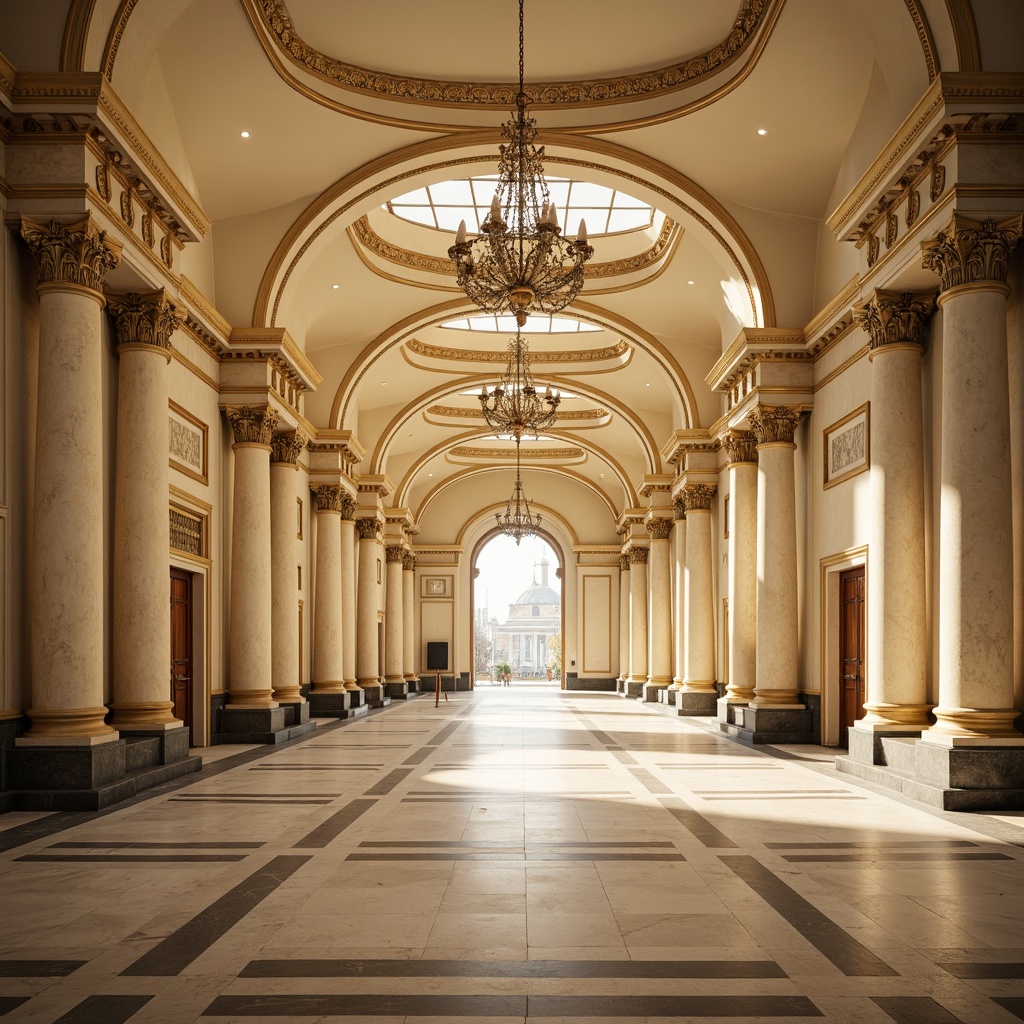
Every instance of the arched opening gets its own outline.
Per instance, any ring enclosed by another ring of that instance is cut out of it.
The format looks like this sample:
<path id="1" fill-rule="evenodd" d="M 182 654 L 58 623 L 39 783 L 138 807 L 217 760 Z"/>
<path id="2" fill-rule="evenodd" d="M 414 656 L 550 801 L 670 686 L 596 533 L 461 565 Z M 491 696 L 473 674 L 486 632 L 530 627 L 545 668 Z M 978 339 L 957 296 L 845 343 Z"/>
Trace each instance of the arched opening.
<path id="1" fill-rule="evenodd" d="M 562 588 L 562 558 L 554 539 L 542 532 L 518 543 L 495 528 L 482 538 L 473 554 L 471 627 L 474 685 L 539 685 L 564 687 L 564 604 Z"/>

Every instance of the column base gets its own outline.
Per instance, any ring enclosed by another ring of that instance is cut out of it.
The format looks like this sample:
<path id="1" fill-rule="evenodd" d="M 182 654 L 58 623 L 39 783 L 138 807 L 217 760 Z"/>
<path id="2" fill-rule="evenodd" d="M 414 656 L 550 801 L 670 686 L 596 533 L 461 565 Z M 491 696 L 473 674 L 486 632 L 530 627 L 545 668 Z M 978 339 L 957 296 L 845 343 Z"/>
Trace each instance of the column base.
<path id="1" fill-rule="evenodd" d="M 641 695 L 641 701 L 646 702 L 656 703 L 661 701 L 660 695 L 669 687 L 669 681 L 659 682 L 649 681 L 642 686 Z"/>
<path id="2" fill-rule="evenodd" d="M 366 714 L 368 709 L 365 704 L 361 704 L 357 707 L 353 706 L 350 693 L 346 690 L 334 692 L 318 692 L 314 690 L 308 695 L 309 707 L 309 714 L 315 718 L 346 719 Z"/>
<path id="3" fill-rule="evenodd" d="M 384 692 L 384 687 L 377 679 L 363 681 L 357 680 L 358 685 L 362 690 L 367 707 L 376 708 L 388 706 L 391 702 Z"/>
<path id="4" fill-rule="evenodd" d="M 746 698 L 736 698 L 727 696 L 718 698 L 716 705 L 716 715 L 719 721 L 726 723 L 737 724 L 737 709 L 746 707 L 749 702 Z"/>
<path id="5" fill-rule="evenodd" d="M 409 685 L 404 679 L 400 680 L 388 680 L 386 679 L 384 683 L 384 693 L 386 697 L 395 700 L 407 700 L 409 696 Z"/>
<path id="6" fill-rule="evenodd" d="M 201 770 L 202 758 L 188 755 L 190 730 L 183 726 L 148 734 L 138 733 L 99 746 L 19 745 L 7 752 L 10 789 L 9 804 L 12 809 L 31 811 L 94 811 L 115 805 L 145 790 Z"/>
<path id="7" fill-rule="evenodd" d="M 172 713 L 173 705 L 172 701 L 130 702 L 111 703 L 109 706 L 111 714 L 111 727 L 123 733 L 151 732 L 172 730 L 182 727 L 182 722 L 174 717 Z"/>
<path id="8" fill-rule="evenodd" d="M 680 688 L 673 686 L 667 686 L 660 691 L 657 696 L 659 703 L 668 706 L 675 706 Z"/>
<path id="9" fill-rule="evenodd" d="M 241 708 L 228 705 L 220 713 L 218 721 L 219 729 L 214 742 L 219 745 L 236 743 L 257 744 L 277 744 L 308 735 L 316 731 L 316 723 L 311 721 L 291 726 L 286 725 L 287 710 L 279 705 L 272 708 Z"/>
<path id="10" fill-rule="evenodd" d="M 682 688 L 676 691 L 675 707 L 678 715 L 684 717 L 713 717 L 716 713 L 716 706 L 718 698 L 717 691 L 699 691 Z"/>
<path id="11" fill-rule="evenodd" d="M 308 702 L 300 696 L 295 699 L 279 699 L 279 706 L 284 708 L 286 712 L 285 723 L 286 727 L 303 724 L 309 721 L 310 715 L 310 710 Z"/>
<path id="12" fill-rule="evenodd" d="M 742 741 L 753 744 L 796 744 L 817 742 L 811 731 L 813 718 L 811 712 L 803 705 L 798 704 L 790 706 L 760 707 L 734 705 L 730 714 L 736 718 L 734 722 L 718 722 L 721 731 Z"/>
<path id="13" fill-rule="evenodd" d="M 623 687 L 620 693 L 623 697 L 630 698 L 642 698 L 643 692 L 643 688 L 646 682 L 645 678 L 636 679 L 628 678 L 623 681 Z"/>

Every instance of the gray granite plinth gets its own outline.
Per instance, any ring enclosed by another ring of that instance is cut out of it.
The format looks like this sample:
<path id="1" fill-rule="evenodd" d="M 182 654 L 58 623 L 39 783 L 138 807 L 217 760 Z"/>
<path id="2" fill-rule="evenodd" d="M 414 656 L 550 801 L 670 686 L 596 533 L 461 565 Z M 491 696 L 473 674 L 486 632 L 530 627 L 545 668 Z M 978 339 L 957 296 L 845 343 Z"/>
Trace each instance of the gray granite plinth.
<path id="1" fill-rule="evenodd" d="M 305 726 L 286 727 L 286 711 L 284 707 L 279 706 L 274 708 L 225 708 L 220 711 L 217 741 L 219 744 L 242 743 L 273 743 L 282 742 L 281 736 L 287 734 L 293 729 L 304 729 Z"/>
<path id="2" fill-rule="evenodd" d="M 286 727 L 302 724 L 309 721 L 310 715 L 309 703 L 305 700 L 293 702 L 281 702 L 281 707 L 285 708 L 286 712 L 286 717 L 285 721 Z"/>
<path id="3" fill-rule="evenodd" d="M 667 688 L 667 684 L 653 684 L 648 682 L 643 685 L 641 691 L 641 699 L 645 702 L 656 703 L 661 701 L 661 695 Z"/>
<path id="4" fill-rule="evenodd" d="M 68 746 L 17 747 L 9 752 L 11 788 L 27 790 L 85 790 L 106 785 L 124 777 L 126 770 L 126 739 L 120 739 L 113 742 L 92 747 Z"/>
<path id="5" fill-rule="evenodd" d="M 309 694 L 308 698 L 309 714 L 315 718 L 334 718 L 343 719 L 348 718 L 352 703 L 349 691 L 331 692 L 318 692 L 314 689 Z"/>
<path id="6" fill-rule="evenodd" d="M 418 678 L 406 679 L 409 694 L 417 694 L 422 692 L 419 679 Z"/>
<path id="7" fill-rule="evenodd" d="M 409 695 L 409 686 L 403 679 L 402 681 L 386 681 L 384 684 L 384 691 L 385 695 L 393 700 L 407 700 Z"/>
<path id="8" fill-rule="evenodd" d="M 623 690 L 620 692 L 623 697 L 637 699 L 642 697 L 644 683 L 641 681 L 634 681 L 628 679 L 624 681 Z"/>
<path id="9" fill-rule="evenodd" d="M 665 690 L 663 695 L 665 704 L 673 708 L 677 703 L 679 692 L 679 687 L 670 687 Z"/>
<path id="10" fill-rule="evenodd" d="M 363 707 L 366 706 L 366 699 L 364 691 L 360 688 L 356 689 L 350 689 L 346 691 L 349 695 L 351 708 Z"/>
<path id="11" fill-rule="evenodd" d="M 886 765 L 902 770 L 913 771 L 915 754 L 913 753 L 914 741 L 920 737 L 920 729 L 895 732 L 874 732 L 849 728 L 848 733 L 848 756 L 864 764 Z"/>
<path id="12" fill-rule="evenodd" d="M 679 716 L 686 717 L 712 717 L 716 714 L 718 697 L 716 692 L 697 692 L 680 689 L 677 693 L 675 706 Z"/>
<path id="13" fill-rule="evenodd" d="M 747 704 L 735 701 L 731 701 L 723 697 L 719 697 L 717 701 L 716 710 L 716 715 L 719 721 L 727 723 L 738 724 L 737 720 L 738 710 L 746 706 Z"/>
<path id="14" fill-rule="evenodd" d="M 758 708 L 742 705 L 736 707 L 734 712 L 736 719 L 735 723 L 718 721 L 720 730 L 743 741 L 754 744 L 793 744 L 817 742 L 817 738 L 812 732 L 813 717 L 806 708 Z"/>
<path id="15" fill-rule="evenodd" d="M 148 762 L 152 764 L 166 764 L 181 760 L 189 756 L 190 737 L 190 729 L 185 725 L 167 730 L 149 730 L 141 729 L 121 732 L 122 737 L 128 741 L 143 738 L 156 742 L 151 747 L 155 752 L 155 757 Z"/>
<path id="16" fill-rule="evenodd" d="M 616 692 L 623 693 L 625 688 L 625 680 L 622 678 L 616 678 Z"/>

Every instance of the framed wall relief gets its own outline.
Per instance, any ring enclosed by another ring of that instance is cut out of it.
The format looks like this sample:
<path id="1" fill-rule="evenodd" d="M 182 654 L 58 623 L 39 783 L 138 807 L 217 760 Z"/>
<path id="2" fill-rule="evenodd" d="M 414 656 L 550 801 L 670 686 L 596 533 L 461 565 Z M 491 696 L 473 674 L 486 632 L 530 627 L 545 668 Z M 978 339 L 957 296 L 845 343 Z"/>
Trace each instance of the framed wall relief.
<path id="1" fill-rule="evenodd" d="M 422 584 L 422 596 L 427 597 L 445 597 L 450 596 L 449 591 L 449 585 L 450 577 L 441 576 L 437 577 L 423 577 Z"/>
<path id="2" fill-rule="evenodd" d="M 827 489 L 863 472 L 870 468 L 870 403 L 866 403 L 823 431 L 824 470 L 823 487 Z"/>
<path id="3" fill-rule="evenodd" d="M 204 484 L 208 484 L 208 428 L 206 424 L 189 413 L 175 402 L 169 401 L 169 466 Z"/>

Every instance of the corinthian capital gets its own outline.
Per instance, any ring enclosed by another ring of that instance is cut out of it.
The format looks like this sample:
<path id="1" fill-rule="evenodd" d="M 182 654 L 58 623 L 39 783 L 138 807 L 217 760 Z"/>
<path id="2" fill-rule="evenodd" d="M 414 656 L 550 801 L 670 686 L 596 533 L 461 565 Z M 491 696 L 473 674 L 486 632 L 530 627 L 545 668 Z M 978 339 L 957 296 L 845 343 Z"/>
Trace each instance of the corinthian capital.
<path id="1" fill-rule="evenodd" d="M 99 291 L 103 277 L 118 266 L 122 246 L 105 235 L 88 216 L 67 224 L 53 217 L 46 226 L 23 216 L 21 222 L 21 234 L 34 258 L 39 283 L 60 283 L 76 285 Z"/>
<path id="2" fill-rule="evenodd" d="M 108 308 L 112 315 L 119 345 L 145 344 L 166 350 L 170 348 L 170 338 L 182 319 L 175 305 L 167 299 L 163 290 L 145 295 L 130 293 L 123 295 L 108 295 Z"/>
<path id="3" fill-rule="evenodd" d="M 663 518 L 652 518 L 647 520 L 645 526 L 648 533 L 653 540 L 667 540 L 670 536 L 673 523 L 673 519 Z"/>
<path id="4" fill-rule="evenodd" d="M 628 553 L 630 565 L 641 564 L 645 565 L 648 563 L 649 549 L 645 547 L 631 547 Z"/>
<path id="5" fill-rule="evenodd" d="M 415 571 L 416 561 L 415 557 L 409 551 L 404 551 L 402 561 L 403 567 L 403 571 L 411 572 Z"/>
<path id="6" fill-rule="evenodd" d="M 385 547 L 386 564 L 397 564 L 403 562 L 404 548 L 400 545 L 389 545 Z"/>
<path id="7" fill-rule="evenodd" d="M 296 465 L 299 456 L 308 443 L 308 439 L 305 434 L 300 431 L 293 432 L 273 432 L 271 444 L 272 448 L 271 462 Z"/>
<path id="8" fill-rule="evenodd" d="M 619 566 L 620 572 L 628 572 L 630 565 L 630 559 L 628 554 L 623 553 L 619 555 Z"/>
<path id="9" fill-rule="evenodd" d="M 928 320 L 935 307 L 934 296 L 930 293 L 905 293 L 877 290 L 865 305 L 854 309 L 855 320 L 869 335 L 869 344 L 872 351 L 888 344 L 907 342 L 923 345 Z"/>
<path id="10" fill-rule="evenodd" d="M 759 445 L 775 442 L 793 443 L 796 428 L 799 422 L 799 412 L 795 409 L 785 406 L 772 406 L 760 405 L 750 415 L 751 427 Z"/>
<path id="11" fill-rule="evenodd" d="M 321 484 L 311 489 L 315 498 L 317 511 L 341 512 L 343 493 L 341 486 L 331 484 Z"/>
<path id="12" fill-rule="evenodd" d="M 360 517 L 355 520 L 359 538 L 362 540 L 376 540 L 381 532 L 381 523 L 376 517 Z"/>
<path id="13" fill-rule="evenodd" d="M 992 219 L 977 221 L 955 213 L 950 224 L 933 239 L 922 243 L 922 264 L 939 276 L 942 291 L 964 284 L 986 281 L 1006 282 L 1009 257 L 1021 236 L 1024 217 L 1019 216 L 998 222 Z"/>
<path id="14" fill-rule="evenodd" d="M 753 433 L 746 431 L 731 431 L 722 438 L 722 446 L 727 451 L 729 463 L 757 463 L 756 445 L 757 441 Z"/>
<path id="15" fill-rule="evenodd" d="M 710 511 L 717 492 L 717 485 L 709 484 L 696 484 L 683 487 L 682 495 L 687 513 L 697 510 Z"/>
<path id="16" fill-rule="evenodd" d="M 234 444 L 251 443 L 260 444 L 270 447 L 274 428 L 277 421 L 277 412 L 268 406 L 254 408 L 244 406 L 226 408 L 225 413 L 233 430 Z"/>

